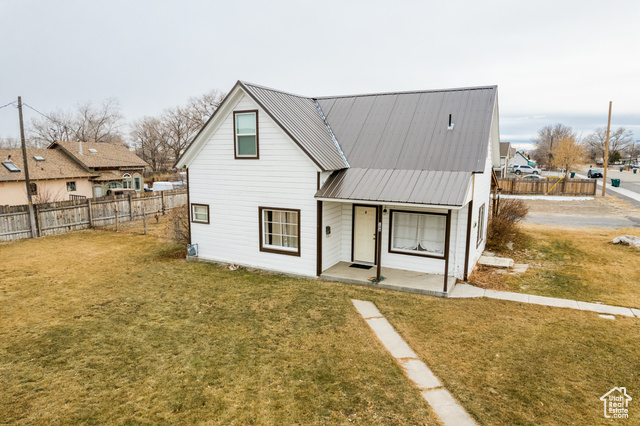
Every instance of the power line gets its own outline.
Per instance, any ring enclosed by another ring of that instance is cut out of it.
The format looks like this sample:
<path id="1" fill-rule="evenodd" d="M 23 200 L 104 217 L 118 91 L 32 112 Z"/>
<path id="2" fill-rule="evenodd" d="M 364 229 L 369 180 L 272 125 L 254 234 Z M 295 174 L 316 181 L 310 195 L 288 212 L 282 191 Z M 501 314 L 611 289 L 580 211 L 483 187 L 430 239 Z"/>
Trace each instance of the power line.
<path id="1" fill-rule="evenodd" d="M 10 106 L 12 106 L 16 107 L 15 105 L 16 101 L 12 101 L 14 102 L 11 102 L 5 105 L 1 106 L 0 105 L 0 109 Z"/>

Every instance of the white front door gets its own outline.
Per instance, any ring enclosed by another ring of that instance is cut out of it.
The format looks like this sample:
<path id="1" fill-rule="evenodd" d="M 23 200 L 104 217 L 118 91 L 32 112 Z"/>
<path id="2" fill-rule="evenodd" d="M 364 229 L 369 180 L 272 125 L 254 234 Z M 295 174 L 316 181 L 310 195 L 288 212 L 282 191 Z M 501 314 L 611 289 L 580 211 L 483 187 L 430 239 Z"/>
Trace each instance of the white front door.
<path id="1" fill-rule="evenodd" d="M 354 211 L 353 253 L 353 262 L 375 263 L 376 235 L 376 215 L 377 207 L 359 206 L 355 206 Z"/>

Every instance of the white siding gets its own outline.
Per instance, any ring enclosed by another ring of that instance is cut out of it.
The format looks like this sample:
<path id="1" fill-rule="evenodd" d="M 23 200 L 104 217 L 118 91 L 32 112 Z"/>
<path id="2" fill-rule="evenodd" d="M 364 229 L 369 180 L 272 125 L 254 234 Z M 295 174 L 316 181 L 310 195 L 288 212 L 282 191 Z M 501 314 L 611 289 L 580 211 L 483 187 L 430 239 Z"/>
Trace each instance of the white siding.
<path id="1" fill-rule="evenodd" d="M 383 213 L 382 246 L 382 266 L 390 268 L 415 271 L 440 275 L 444 273 L 444 260 L 394 253 L 389 253 L 389 217 L 391 209 L 421 212 L 446 213 L 446 210 L 439 210 L 423 208 L 418 208 L 383 206 L 387 209 L 387 213 Z M 464 266 L 464 252 L 466 241 L 466 212 L 459 212 L 453 209 L 451 219 L 449 274 L 454 275 L 458 278 L 462 278 Z M 353 205 L 348 203 L 342 203 L 342 239 L 340 261 L 347 262 L 352 262 L 352 211 Z"/>
<path id="2" fill-rule="evenodd" d="M 322 269 L 325 270 L 336 264 L 341 260 L 342 242 L 343 233 L 342 230 L 342 203 L 332 202 L 323 202 L 323 248 Z M 327 226 L 331 226 L 331 234 L 326 236 L 326 230 Z"/>
<path id="3" fill-rule="evenodd" d="M 317 186 L 317 167 L 262 109 L 248 97 L 241 95 L 233 110 L 259 109 L 259 160 L 234 160 L 233 113 L 225 117 L 189 168 L 191 202 L 210 205 L 210 225 L 192 223 L 192 242 L 199 244 L 199 258 L 232 263 L 302 275 L 315 276 L 316 266 L 316 201 L 313 197 Z M 263 252 L 259 251 L 259 206 L 267 207 L 300 209 L 301 230 L 300 257 Z"/>

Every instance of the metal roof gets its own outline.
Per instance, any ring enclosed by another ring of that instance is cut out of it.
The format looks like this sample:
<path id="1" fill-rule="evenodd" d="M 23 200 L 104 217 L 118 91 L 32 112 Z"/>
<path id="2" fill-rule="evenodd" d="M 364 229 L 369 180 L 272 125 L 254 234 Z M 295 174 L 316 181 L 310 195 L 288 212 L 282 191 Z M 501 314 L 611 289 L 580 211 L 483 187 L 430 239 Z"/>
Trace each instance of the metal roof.
<path id="1" fill-rule="evenodd" d="M 464 201 L 472 173 L 467 171 L 431 171 L 355 168 L 333 172 L 323 186 L 316 194 L 316 198 L 372 201 L 455 206 L 463 206 Z"/>
<path id="2" fill-rule="evenodd" d="M 241 86 L 281 127 L 322 170 L 327 171 L 343 169 L 349 166 L 341 151 L 340 147 L 330 131 L 318 107 L 313 99 L 290 94 L 245 82 L 240 82 Z"/>
<path id="3" fill-rule="evenodd" d="M 457 89 L 316 98 L 328 123 L 351 167 L 375 169 L 451 171 L 482 172 L 485 166 L 491 126 L 498 86 Z M 454 128 L 449 129 L 449 116 Z"/>

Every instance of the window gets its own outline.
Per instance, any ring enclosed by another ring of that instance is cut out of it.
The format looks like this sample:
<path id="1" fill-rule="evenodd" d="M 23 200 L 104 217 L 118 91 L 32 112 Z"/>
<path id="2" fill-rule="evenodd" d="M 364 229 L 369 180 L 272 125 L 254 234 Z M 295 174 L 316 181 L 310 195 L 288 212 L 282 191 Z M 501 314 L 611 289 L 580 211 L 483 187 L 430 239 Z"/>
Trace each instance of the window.
<path id="1" fill-rule="evenodd" d="M 32 195 L 36 195 L 38 194 L 38 190 L 37 185 L 36 183 L 30 183 L 29 187 L 30 187 L 31 196 Z"/>
<path id="2" fill-rule="evenodd" d="M 192 222 L 197 223 L 201 223 L 208 224 L 210 223 L 209 216 L 209 205 L 203 204 L 191 204 L 192 216 Z"/>
<path id="3" fill-rule="evenodd" d="M 125 173 L 123 176 L 123 188 L 132 188 L 132 179 L 130 174 L 129 173 Z"/>
<path id="4" fill-rule="evenodd" d="M 66 182 L 67 193 L 68 192 L 76 191 L 76 182 L 74 181 L 69 181 L 71 182 Z"/>
<path id="5" fill-rule="evenodd" d="M 2 162 L 2 165 L 6 168 L 11 172 L 21 172 L 21 169 L 16 166 L 13 162 L 9 161 L 5 162 Z"/>
<path id="6" fill-rule="evenodd" d="M 300 256 L 300 210 L 288 209 L 280 209 L 259 207 L 259 215 L 260 249 L 261 251 Z"/>
<path id="7" fill-rule="evenodd" d="M 485 222 L 485 204 L 484 204 L 479 208 L 478 223 L 477 245 L 477 248 L 483 240 L 484 236 Z"/>
<path id="8" fill-rule="evenodd" d="M 391 210 L 391 217 L 389 246 L 389 252 L 394 253 L 417 255 L 428 257 L 444 258 L 446 222 L 446 214 L 423 213 Z"/>
<path id="9" fill-rule="evenodd" d="M 140 191 L 141 189 L 141 176 L 137 173 L 135 174 L 134 175 L 133 181 L 134 183 L 134 188 L 136 191 Z"/>
<path id="10" fill-rule="evenodd" d="M 234 129 L 235 159 L 259 159 L 258 144 L 258 110 L 246 111 L 234 112 Z"/>

